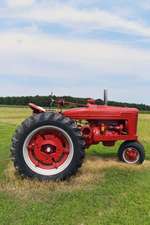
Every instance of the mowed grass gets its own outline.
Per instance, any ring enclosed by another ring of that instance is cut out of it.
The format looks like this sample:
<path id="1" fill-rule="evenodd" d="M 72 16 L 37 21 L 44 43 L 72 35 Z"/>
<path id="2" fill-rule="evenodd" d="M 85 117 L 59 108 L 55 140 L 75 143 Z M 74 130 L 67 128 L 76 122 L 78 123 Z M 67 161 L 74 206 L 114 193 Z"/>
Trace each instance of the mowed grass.
<path id="1" fill-rule="evenodd" d="M 18 124 L 32 113 L 28 108 L 0 108 L 0 225 L 149 225 L 150 223 L 150 134 L 150 114 L 144 114 L 140 115 L 139 124 L 139 134 L 141 142 L 144 144 L 146 152 L 146 160 L 143 165 L 131 166 L 118 162 L 116 155 L 117 149 L 120 143 L 116 144 L 114 148 L 106 148 L 101 145 L 93 146 L 87 151 L 85 162 L 83 166 L 75 177 L 72 177 L 69 181 L 57 183 L 51 182 L 42 182 L 26 180 L 22 180 L 15 172 L 14 168 L 9 158 L 9 152 L 11 137 Z"/>

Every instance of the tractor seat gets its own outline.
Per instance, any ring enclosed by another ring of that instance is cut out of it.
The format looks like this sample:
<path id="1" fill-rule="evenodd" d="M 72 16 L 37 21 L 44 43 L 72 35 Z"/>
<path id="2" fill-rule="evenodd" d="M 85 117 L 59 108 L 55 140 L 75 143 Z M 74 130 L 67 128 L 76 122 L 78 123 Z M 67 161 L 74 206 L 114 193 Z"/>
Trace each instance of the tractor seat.
<path id="1" fill-rule="evenodd" d="M 33 103 L 29 103 L 29 107 L 35 112 L 33 113 L 42 113 L 47 111 L 44 109 L 44 108 L 37 105 Z"/>

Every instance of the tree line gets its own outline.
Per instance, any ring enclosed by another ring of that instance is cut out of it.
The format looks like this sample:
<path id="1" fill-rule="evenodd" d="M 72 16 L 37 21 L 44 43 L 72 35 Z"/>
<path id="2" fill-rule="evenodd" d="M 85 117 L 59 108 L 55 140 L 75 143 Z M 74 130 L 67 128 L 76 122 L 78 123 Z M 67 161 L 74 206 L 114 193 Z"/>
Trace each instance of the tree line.
<path id="1" fill-rule="evenodd" d="M 20 106 L 24 106 L 28 105 L 28 103 L 32 102 L 38 105 L 45 107 L 50 107 L 51 104 L 51 96 L 42 96 L 36 95 L 38 96 L 30 96 L 12 97 L 0 97 L 0 105 Z M 150 111 L 150 106 L 148 105 L 143 104 L 127 103 L 111 101 L 110 102 L 109 100 L 108 105 L 113 106 L 133 107 L 137 108 L 142 111 Z M 82 98 L 67 96 L 54 96 L 52 97 L 54 100 L 59 99 L 63 99 L 64 101 L 71 102 L 79 104 L 86 104 L 87 100 L 87 98 Z M 100 99 L 97 100 L 98 104 L 101 105 L 103 104 L 103 101 Z M 53 106 L 56 107 L 56 103 L 54 103 Z"/>

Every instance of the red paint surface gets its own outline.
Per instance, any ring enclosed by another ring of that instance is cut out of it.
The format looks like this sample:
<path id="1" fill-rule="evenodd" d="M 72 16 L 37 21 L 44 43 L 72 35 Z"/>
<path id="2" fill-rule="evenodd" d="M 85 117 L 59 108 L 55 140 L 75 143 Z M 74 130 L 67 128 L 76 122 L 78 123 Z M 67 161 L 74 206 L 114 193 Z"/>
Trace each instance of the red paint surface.
<path id="1" fill-rule="evenodd" d="M 104 144 L 109 146 L 110 145 L 115 144 L 115 141 L 122 140 L 137 140 L 137 127 L 138 113 L 139 111 L 135 108 L 117 107 L 105 106 L 101 106 L 89 104 L 88 103 L 87 107 L 72 109 L 67 110 L 63 112 L 63 115 L 71 118 L 75 120 L 85 120 L 89 122 L 89 135 L 84 135 L 84 137 L 88 146 L 92 144 L 95 144 L 100 142 L 104 142 Z M 108 125 L 114 122 L 116 123 L 116 125 Z"/>
<path id="2" fill-rule="evenodd" d="M 66 160 L 68 156 L 69 152 L 69 146 L 67 141 L 59 131 L 59 133 L 55 132 L 53 134 L 48 130 L 47 130 L 43 132 L 39 132 L 33 136 L 28 146 L 27 145 L 28 151 L 28 153 L 31 160 L 37 167 L 45 169 L 52 169 L 57 168 L 63 164 Z"/>

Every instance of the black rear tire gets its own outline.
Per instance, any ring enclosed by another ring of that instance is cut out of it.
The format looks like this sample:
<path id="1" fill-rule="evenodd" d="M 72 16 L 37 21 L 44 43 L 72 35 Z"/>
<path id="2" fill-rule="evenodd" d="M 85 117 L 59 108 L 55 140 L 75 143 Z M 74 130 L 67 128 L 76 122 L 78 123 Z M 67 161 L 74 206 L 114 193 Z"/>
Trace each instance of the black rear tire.
<path id="1" fill-rule="evenodd" d="M 145 159 L 145 153 L 143 145 L 136 141 L 127 141 L 123 143 L 122 143 L 118 151 L 118 156 L 119 160 L 125 162 L 125 163 L 134 164 L 142 164 Z M 130 155 L 128 157 L 127 152 L 127 150 Z M 132 157 L 129 157 L 130 156 Z"/>
<path id="2" fill-rule="evenodd" d="M 69 118 L 63 116 L 63 115 L 59 113 L 45 112 L 47 113 L 43 113 L 35 115 L 34 115 L 27 119 L 22 123 L 20 127 L 18 127 L 13 138 L 12 139 L 12 145 L 11 150 L 12 156 L 16 170 L 20 173 L 22 177 L 35 178 L 41 180 L 63 180 L 67 179 L 76 173 L 81 166 L 82 165 L 85 154 L 84 150 L 85 146 L 85 142 L 83 139 L 79 129 L 77 127 L 75 122 Z M 33 171 L 27 164 L 25 160 L 24 154 L 23 152 L 24 144 L 27 138 L 34 130 L 39 129 L 44 126 L 52 126 L 64 131 L 68 136 L 72 142 L 73 150 L 73 154 L 72 159 L 69 165 L 64 170 L 60 172 L 55 174 L 47 175 L 47 173 L 43 174 Z"/>

